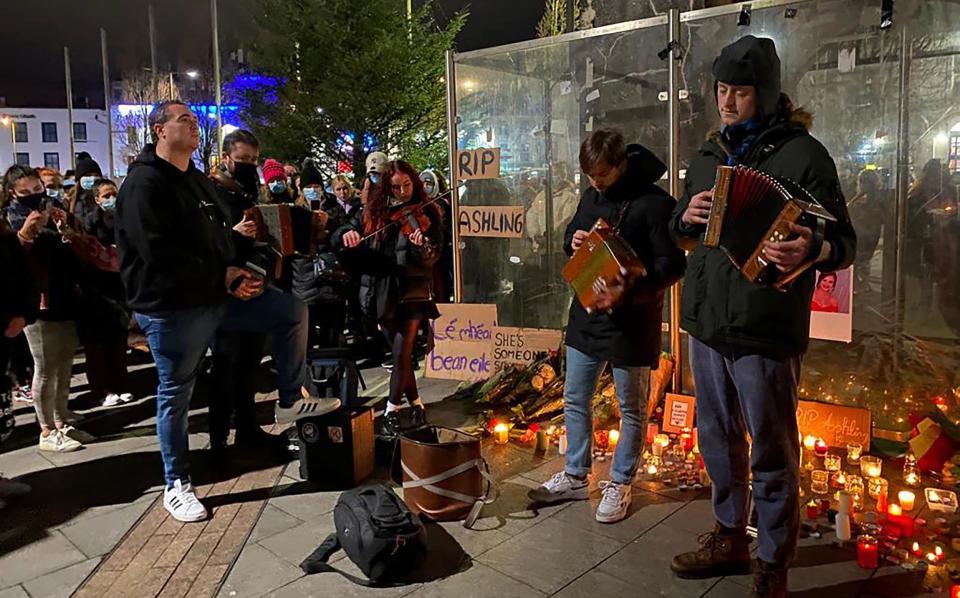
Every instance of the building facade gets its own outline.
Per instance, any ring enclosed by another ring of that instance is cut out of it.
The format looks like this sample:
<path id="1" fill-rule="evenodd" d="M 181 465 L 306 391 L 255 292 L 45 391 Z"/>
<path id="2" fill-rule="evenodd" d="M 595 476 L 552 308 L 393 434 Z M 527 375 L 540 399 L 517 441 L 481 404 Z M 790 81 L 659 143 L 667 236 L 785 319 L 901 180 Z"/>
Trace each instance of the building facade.
<path id="1" fill-rule="evenodd" d="M 87 152 L 99 163 L 105 174 L 109 168 L 106 111 L 94 109 L 74 109 L 73 114 L 73 126 L 71 132 L 67 109 L 55 108 L 5 108 L 0 116 L 4 125 L 0 127 L 0 170 L 5 171 L 13 162 L 38 167 L 44 166 L 58 169 L 62 172 L 72 169 L 75 162 L 71 157 L 70 141 L 72 132 L 74 153 Z"/>

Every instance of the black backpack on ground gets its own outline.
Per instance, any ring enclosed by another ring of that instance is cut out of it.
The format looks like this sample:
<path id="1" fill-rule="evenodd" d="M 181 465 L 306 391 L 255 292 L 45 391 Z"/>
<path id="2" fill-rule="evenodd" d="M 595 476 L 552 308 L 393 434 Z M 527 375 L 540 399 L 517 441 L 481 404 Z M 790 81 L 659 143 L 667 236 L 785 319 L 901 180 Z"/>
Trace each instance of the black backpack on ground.
<path id="1" fill-rule="evenodd" d="M 337 572 L 354 582 L 363 585 L 381 585 L 417 566 L 425 551 L 422 524 L 395 493 L 383 485 L 371 485 L 342 492 L 334 509 L 335 533 L 329 535 L 319 547 L 299 565 L 306 574 L 325 572 Z M 330 557 L 341 548 L 370 581 L 363 580 L 338 570 L 328 564 Z"/>

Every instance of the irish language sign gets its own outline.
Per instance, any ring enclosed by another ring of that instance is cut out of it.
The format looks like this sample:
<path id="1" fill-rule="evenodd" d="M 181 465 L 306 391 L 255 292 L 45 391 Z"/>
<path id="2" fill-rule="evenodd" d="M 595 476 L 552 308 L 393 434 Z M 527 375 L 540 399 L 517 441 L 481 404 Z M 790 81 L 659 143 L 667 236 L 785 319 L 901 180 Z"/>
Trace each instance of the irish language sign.
<path id="1" fill-rule="evenodd" d="M 492 352 L 494 331 L 497 327 L 497 306 L 493 304 L 437 304 L 441 316 L 432 322 L 434 334 L 434 349 L 426 358 L 427 362 L 426 373 L 427 377 L 460 380 L 480 380 L 488 377 L 493 373 Z"/>
<path id="2" fill-rule="evenodd" d="M 869 446 L 871 435 L 871 415 L 869 410 L 842 406 L 818 402 L 801 400 L 798 404 L 797 416 L 800 431 L 803 436 L 812 435 L 824 439 L 830 447 L 843 447 L 848 443 L 858 443 L 865 447 Z"/>

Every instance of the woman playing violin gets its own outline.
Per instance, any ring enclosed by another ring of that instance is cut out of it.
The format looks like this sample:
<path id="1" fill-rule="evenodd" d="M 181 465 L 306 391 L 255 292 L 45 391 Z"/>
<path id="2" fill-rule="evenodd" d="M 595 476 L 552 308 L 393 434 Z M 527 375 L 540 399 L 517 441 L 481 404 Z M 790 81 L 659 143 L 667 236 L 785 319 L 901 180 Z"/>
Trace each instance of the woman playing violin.
<path id="1" fill-rule="evenodd" d="M 377 320 L 391 347 L 393 367 L 383 429 L 385 436 L 396 436 L 400 427 L 399 411 L 405 397 L 411 406 L 410 421 L 412 426 L 419 427 L 425 423 L 425 411 L 418 392 L 413 366 L 413 354 L 418 332 L 428 319 L 439 317 L 435 302 L 433 272 L 443 241 L 443 229 L 441 212 L 434 202 L 430 204 L 417 171 L 408 163 L 398 160 L 390 162 L 379 185 L 366 179 L 363 190 L 363 231 L 351 231 L 343 235 L 344 247 L 355 248 L 353 258 L 363 273 L 361 280 L 361 303 L 367 314 Z"/>

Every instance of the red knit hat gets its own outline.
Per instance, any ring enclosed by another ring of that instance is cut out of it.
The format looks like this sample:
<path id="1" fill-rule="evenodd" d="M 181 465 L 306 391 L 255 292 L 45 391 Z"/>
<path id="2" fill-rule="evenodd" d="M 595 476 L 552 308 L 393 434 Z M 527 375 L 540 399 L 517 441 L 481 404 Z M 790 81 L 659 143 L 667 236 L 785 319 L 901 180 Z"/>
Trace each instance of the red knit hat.
<path id="1" fill-rule="evenodd" d="M 286 173 L 281 163 L 273 159 L 267 159 L 264 164 L 262 170 L 265 184 L 268 184 L 276 180 L 286 180 Z"/>

